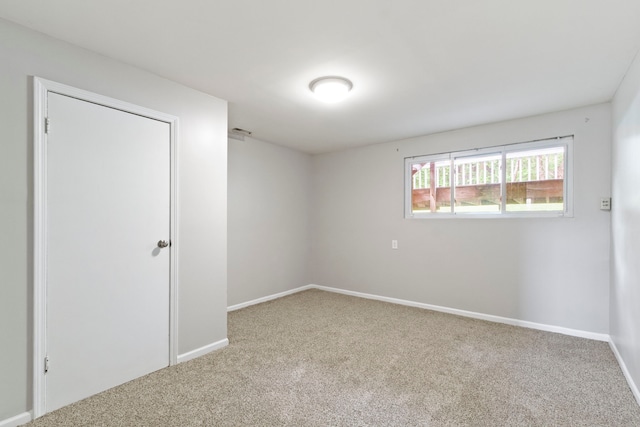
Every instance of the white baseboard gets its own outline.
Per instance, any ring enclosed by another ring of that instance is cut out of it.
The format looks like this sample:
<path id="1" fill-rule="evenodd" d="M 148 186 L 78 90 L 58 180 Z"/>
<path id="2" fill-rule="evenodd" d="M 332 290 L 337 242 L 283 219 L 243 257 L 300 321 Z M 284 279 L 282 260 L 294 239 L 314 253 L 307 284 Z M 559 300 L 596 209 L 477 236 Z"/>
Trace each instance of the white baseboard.
<path id="1" fill-rule="evenodd" d="M 503 317 L 474 312 L 434 305 L 364 293 L 311 284 L 297 288 L 228 307 L 228 311 L 232 311 L 275 299 L 310 289 L 315 289 L 358 297 L 425 309 L 488 321 L 550 332 L 559 333 L 572 336 L 600 341 L 609 342 L 609 335 L 538 323 Z"/>
<path id="2" fill-rule="evenodd" d="M 314 285 L 307 285 L 301 287 L 290 290 L 267 296 L 256 299 L 242 303 L 230 306 L 227 308 L 228 312 L 237 310 L 261 303 L 276 299 L 299 292 L 304 291 L 309 289 L 318 288 Z"/>
<path id="3" fill-rule="evenodd" d="M 226 347 L 230 343 L 226 337 L 225 339 L 218 341 L 202 347 L 183 354 L 178 355 L 177 362 L 180 363 L 199 357 L 216 350 Z"/>
<path id="4" fill-rule="evenodd" d="M 32 415 L 28 411 L 24 413 L 20 414 L 11 418 L 0 421 L 0 427 L 16 427 L 27 423 L 32 420 Z"/>
<path id="5" fill-rule="evenodd" d="M 609 343 L 610 347 L 615 356 L 631 390 L 639 406 L 640 404 L 640 390 L 634 381 L 625 363 L 616 346 L 614 341 L 610 338 Z"/>
<path id="6" fill-rule="evenodd" d="M 597 333 L 538 323 L 503 317 L 434 305 L 405 300 L 346 290 L 341 289 L 315 285 L 311 285 L 313 288 L 347 295 L 376 300 L 441 312 L 472 318 L 534 329 L 551 332 L 559 333 L 572 336 L 608 342 L 610 338 L 608 334 Z"/>

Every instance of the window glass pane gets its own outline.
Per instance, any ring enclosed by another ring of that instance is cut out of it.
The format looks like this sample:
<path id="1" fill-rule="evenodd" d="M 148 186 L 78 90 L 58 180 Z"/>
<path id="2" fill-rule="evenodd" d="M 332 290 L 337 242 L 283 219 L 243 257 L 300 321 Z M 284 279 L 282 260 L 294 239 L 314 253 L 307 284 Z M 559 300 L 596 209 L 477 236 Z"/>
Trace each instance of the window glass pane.
<path id="1" fill-rule="evenodd" d="M 481 213 L 485 212 L 496 213 L 501 212 L 501 154 L 492 154 L 488 155 L 455 158 L 454 163 L 454 176 L 455 188 L 454 192 L 455 202 L 454 212 L 459 213 Z"/>
<path id="2" fill-rule="evenodd" d="M 450 173 L 450 161 L 445 160 L 443 161 L 429 161 L 412 164 L 412 187 L 411 191 L 412 213 L 422 213 L 451 212 Z"/>
<path id="3" fill-rule="evenodd" d="M 486 218 L 526 216 L 530 217 L 573 216 L 572 190 L 573 186 L 571 169 L 572 165 L 573 135 L 555 138 L 454 152 L 405 158 L 405 218 L 445 218 L 482 216 Z"/>
<path id="4" fill-rule="evenodd" d="M 533 211 L 564 211 L 564 167 L 565 147 L 557 147 L 507 153 L 506 160 L 506 211 L 510 212 Z"/>

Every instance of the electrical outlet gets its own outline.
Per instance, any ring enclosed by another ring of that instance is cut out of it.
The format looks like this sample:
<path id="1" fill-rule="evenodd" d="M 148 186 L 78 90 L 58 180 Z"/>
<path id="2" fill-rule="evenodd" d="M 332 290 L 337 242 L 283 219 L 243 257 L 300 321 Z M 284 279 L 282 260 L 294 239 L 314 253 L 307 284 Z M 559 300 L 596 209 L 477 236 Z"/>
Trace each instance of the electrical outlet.
<path id="1" fill-rule="evenodd" d="M 611 209 L 611 198 L 601 198 L 600 201 L 600 210 L 610 211 Z"/>
<path id="2" fill-rule="evenodd" d="M 391 244 L 391 248 L 394 249 L 398 249 L 398 240 L 392 240 Z"/>

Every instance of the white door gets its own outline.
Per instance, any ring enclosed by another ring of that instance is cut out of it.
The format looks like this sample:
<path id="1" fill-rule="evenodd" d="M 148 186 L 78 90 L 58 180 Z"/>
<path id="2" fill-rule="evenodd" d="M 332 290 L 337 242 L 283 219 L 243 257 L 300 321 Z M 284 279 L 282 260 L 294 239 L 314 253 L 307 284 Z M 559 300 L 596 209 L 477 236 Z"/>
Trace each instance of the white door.
<path id="1" fill-rule="evenodd" d="M 160 248 L 158 242 L 170 240 L 170 127 L 167 123 L 50 92 L 48 96 L 48 113 L 50 128 L 47 137 L 47 194 L 46 351 L 49 361 L 45 382 L 45 405 L 48 412 L 169 365 L 170 356 L 169 341 L 170 247 Z"/>

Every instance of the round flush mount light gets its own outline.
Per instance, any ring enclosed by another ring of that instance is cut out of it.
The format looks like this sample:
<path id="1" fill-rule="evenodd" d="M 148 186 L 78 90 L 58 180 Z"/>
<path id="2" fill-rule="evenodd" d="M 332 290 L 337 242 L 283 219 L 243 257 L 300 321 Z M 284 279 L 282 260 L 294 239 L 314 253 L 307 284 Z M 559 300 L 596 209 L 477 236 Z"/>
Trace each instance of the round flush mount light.
<path id="1" fill-rule="evenodd" d="M 310 90 L 314 93 L 317 98 L 322 101 L 328 103 L 334 103 L 339 102 L 346 98 L 353 87 L 353 85 L 351 81 L 345 78 L 336 76 L 327 76 L 314 79 L 309 85 Z"/>

